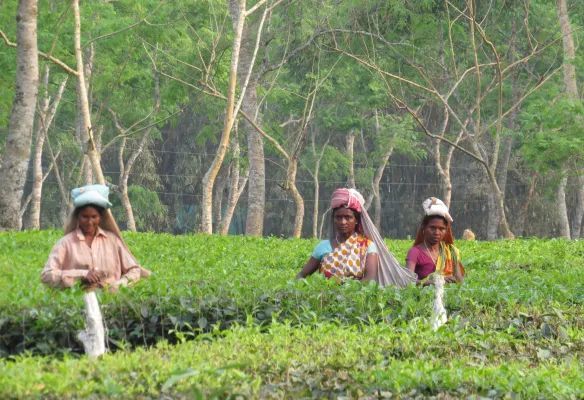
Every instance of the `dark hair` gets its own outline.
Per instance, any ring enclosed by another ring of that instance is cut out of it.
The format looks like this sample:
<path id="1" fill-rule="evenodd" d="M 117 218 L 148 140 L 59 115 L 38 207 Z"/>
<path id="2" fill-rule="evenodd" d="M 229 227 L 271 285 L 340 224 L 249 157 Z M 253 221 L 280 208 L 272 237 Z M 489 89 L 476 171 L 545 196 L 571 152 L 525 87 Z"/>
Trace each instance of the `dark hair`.
<path id="1" fill-rule="evenodd" d="M 423 218 L 417 231 L 414 246 L 424 242 L 424 238 L 423 233 L 424 230 L 430 222 L 434 219 L 439 219 L 443 221 L 446 226 L 446 230 L 445 235 L 443 241 L 447 244 L 453 244 L 454 240 L 454 237 L 452 232 L 451 225 L 447 219 L 442 216 L 438 215 L 427 215 L 423 217 Z"/>
<path id="2" fill-rule="evenodd" d="M 94 204 L 88 204 L 75 208 L 73 215 L 74 217 L 78 217 L 81 211 L 82 211 L 87 208 L 91 207 L 95 209 L 101 215 L 99 216 L 103 216 L 105 211 L 105 208 Z"/>

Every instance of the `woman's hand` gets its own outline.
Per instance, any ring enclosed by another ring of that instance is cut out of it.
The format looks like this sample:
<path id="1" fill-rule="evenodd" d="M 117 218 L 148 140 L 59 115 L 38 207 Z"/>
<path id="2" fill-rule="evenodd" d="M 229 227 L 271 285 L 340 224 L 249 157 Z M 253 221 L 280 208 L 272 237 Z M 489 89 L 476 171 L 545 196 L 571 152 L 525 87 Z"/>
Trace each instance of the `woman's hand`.
<path id="1" fill-rule="evenodd" d="M 454 282 L 461 283 L 463 282 L 464 278 L 464 276 L 463 267 L 461 263 L 457 263 L 454 267 L 454 272 L 453 279 L 454 277 Z"/>
<path id="2" fill-rule="evenodd" d="M 315 257 L 310 257 L 310 258 L 301 271 L 297 274 L 296 279 L 302 279 L 310 275 L 320 268 L 320 261 L 314 258 Z"/>
<path id="3" fill-rule="evenodd" d="M 76 278 L 69 276 L 63 276 L 61 282 L 62 287 L 66 288 L 70 288 L 71 287 L 75 284 L 76 280 Z"/>
<path id="4" fill-rule="evenodd" d="M 96 285 L 100 283 L 103 274 L 100 271 L 90 270 L 84 278 L 82 278 L 82 282 L 89 285 Z"/>
<path id="5" fill-rule="evenodd" d="M 363 275 L 362 281 L 366 281 L 377 280 L 378 269 L 379 265 L 379 258 L 377 253 L 373 253 L 366 256 L 366 260 L 364 276 Z"/>

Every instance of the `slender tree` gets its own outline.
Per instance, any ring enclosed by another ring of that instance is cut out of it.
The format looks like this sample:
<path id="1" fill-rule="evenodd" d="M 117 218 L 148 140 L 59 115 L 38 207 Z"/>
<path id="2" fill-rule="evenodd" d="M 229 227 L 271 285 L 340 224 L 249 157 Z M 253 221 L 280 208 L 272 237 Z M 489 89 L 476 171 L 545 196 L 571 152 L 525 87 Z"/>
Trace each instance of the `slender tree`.
<path id="1" fill-rule="evenodd" d="M 234 34 L 232 44 L 231 63 L 229 75 L 229 80 L 227 92 L 227 104 L 225 110 L 224 124 L 217 152 L 210 167 L 207 171 L 203 179 L 202 208 L 201 231 L 210 234 L 213 232 L 212 225 L 212 196 L 214 183 L 226 153 L 232 128 L 235 120 L 235 105 L 237 74 L 243 29 L 246 16 L 246 0 L 230 0 L 229 4 L 233 22 Z"/>
<path id="2" fill-rule="evenodd" d="M 17 23 L 17 61 L 15 93 L 12 111 L 10 117 L 8 135 L 0 166 L 0 230 L 19 230 L 22 225 L 20 210 L 29 162 L 39 82 L 38 54 L 37 43 L 37 0 L 20 0 L 16 17 Z"/>
<path id="3" fill-rule="evenodd" d="M 574 101 L 578 101 L 579 97 L 575 65 L 575 48 L 573 34 L 568 13 L 566 0 L 557 0 L 556 2 L 560 28 L 562 33 L 563 52 L 564 56 L 563 61 L 563 75 L 566 94 L 568 98 Z M 560 231 L 562 236 L 575 239 L 580 238 L 584 214 L 584 168 L 579 168 L 577 172 L 576 180 L 577 202 L 571 230 L 569 223 L 565 192 L 568 180 L 568 171 L 563 169 L 560 183 L 558 186 L 557 195 L 558 209 L 560 225 Z"/>
<path id="4" fill-rule="evenodd" d="M 83 53 L 81 45 L 81 20 L 79 4 L 79 0 L 72 0 L 72 7 L 74 18 L 74 50 L 77 66 L 77 98 L 80 115 L 80 135 L 84 144 L 84 151 L 92 167 L 93 176 L 86 175 L 86 183 L 94 183 L 89 180 L 95 179 L 98 183 L 103 184 L 107 183 L 101 167 L 100 157 L 97 144 L 95 138 L 95 133 L 91 121 L 91 114 L 87 89 L 85 65 L 83 58 Z"/>
<path id="5" fill-rule="evenodd" d="M 237 129 L 236 128 L 234 137 L 231 143 L 231 162 L 229 167 L 227 204 L 225 208 L 225 211 L 220 220 L 218 232 L 222 235 L 227 235 L 237 203 L 245 188 L 248 181 L 249 173 L 249 168 L 246 169 L 243 175 L 241 174 L 240 157 L 240 148 Z"/>
<path id="6" fill-rule="evenodd" d="M 42 158 L 45 141 L 47 137 L 49 129 L 53 121 L 67 83 L 68 76 L 65 76 L 52 100 L 49 96 L 49 73 L 50 69 L 47 64 L 43 77 L 43 95 L 39 103 L 39 109 L 37 113 L 37 119 L 33 159 L 33 180 L 31 198 L 31 205 L 28 220 L 25 224 L 26 228 L 31 229 L 40 229 L 40 217 L 43 180 Z"/>

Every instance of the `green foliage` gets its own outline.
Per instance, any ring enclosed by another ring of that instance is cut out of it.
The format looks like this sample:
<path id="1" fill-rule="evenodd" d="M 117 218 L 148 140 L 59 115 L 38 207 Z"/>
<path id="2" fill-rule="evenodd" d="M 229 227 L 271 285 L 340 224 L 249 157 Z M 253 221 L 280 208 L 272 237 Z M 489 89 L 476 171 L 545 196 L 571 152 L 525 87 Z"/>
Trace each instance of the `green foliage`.
<path id="1" fill-rule="evenodd" d="M 465 396 L 499 397 L 514 394 L 524 398 L 553 395 L 563 397 L 581 392 L 584 341 L 583 296 L 584 248 L 581 242 L 558 240 L 525 240 L 490 242 L 459 242 L 467 272 L 465 284 L 446 287 L 446 301 L 450 322 L 436 333 L 428 325 L 434 291 L 430 288 L 381 289 L 374 285 L 352 281 L 339 285 L 318 275 L 299 281 L 293 279 L 315 243 L 311 240 L 285 240 L 270 238 L 165 235 L 145 233 L 125 235 L 136 257 L 155 273 L 150 278 L 114 294 L 99 294 L 113 352 L 95 363 L 71 353 L 82 351 L 74 335 L 83 325 L 81 289 L 59 291 L 43 287 L 38 280 L 40 269 L 59 231 L 0 233 L 0 275 L 0 348 L 3 355 L 22 353 L 0 361 L 0 396 L 84 397 L 92 393 L 99 397 L 147 395 L 189 396 L 195 393 L 221 397 L 240 392 L 252 398 L 285 393 L 301 396 L 362 396 L 377 393 Z M 393 240 L 388 245 L 400 260 L 412 243 Z"/>
<path id="2" fill-rule="evenodd" d="M 187 343 L 171 346 L 164 342 L 151 349 L 105 355 L 97 362 L 67 357 L 59 361 L 46 358 L 19 357 L 13 362 L 0 362 L 0 394 L 18 397 L 85 397 L 100 398 L 123 397 L 221 398 L 241 397 L 252 398 L 298 398 L 371 397 L 375 398 L 439 396 L 449 398 L 472 397 L 507 398 L 576 398 L 584 389 L 582 364 L 569 356 L 553 361 L 539 359 L 534 351 L 524 361 L 514 357 L 510 344 L 520 351 L 529 349 L 529 343 L 518 342 L 505 332 L 486 334 L 453 323 L 435 335 L 416 320 L 401 329 L 383 325 L 349 327 L 328 323 L 319 324 L 310 329 L 299 329 L 286 324 L 275 324 L 265 331 L 252 327 L 237 327 L 225 333 L 214 332 Z"/>
<path id="3" fill-rule="evenodd" d="M 580 100 L 573 100 L 564 96 L 560 96 L 551 101 L 546 98 L 540 98 L 532 102 L 522 114 L 523 131 L 526 135 L 526 139 L 522 147 L 522 152 L 527 163 L 536 170 L 543 172 L 558 171 L 571 165 L 577 166 L 584 164 L 584 129 L 582 123 L 584 119 L 584 103 Z"/>
<path id="4" fill-rule="evenodd" d="M 156 192 L 147 189 L 141 186 L 133 185 L 128 186 L 128 192 L 134 215 L 137 230 L 142 231 L 153 231 L 157 227 L 162 226 L 168 211 L 166 206 L 162 204 Z M 125 221 L 125 214 L 120 219 L 121 222 Z"/>
<path id="5" fill-rule="evenodd" d="M 570 398 L 584 390 L 581 359 L 584 355 L 583 285 L 584 250 L 582 243 L 559 240 L 524 240 L 493 242 L 459 242 L 468 274 L 464 285 L 446 287 L 446 306 L 451 320 L 437 332 L 432 332 L 428 324 L 434 292 L 432 288 L 380 289 L 375 285 L 349 281 L 341 286 L 318 275 L 299 281 L 292 279 L 316 242 L 267 238 L 130 234 L 125 237 L 138 258 L 155 273 L 150 278 L 115 294 L 103 293 L 99 295 L 109 334 L 111 352 L 96 362 L 69 353 L 80 350 L 74 333 L 83 327 L 81 290 L 60 291 L 45 288 L 37 281 L 41 265 L 60 232 L 0 233 L 3 254 L 0 258 L 0 345 L 5 356 L 16 351 L 23 354 L 0 360 L 0 397 L 106 397 L 119 396 L 222 397 L 239 394 L 251 397 L 290 396 L 294 397 L 365 396 L 426 396 L 551 397 Z M 391 240 L 390 248 L 402 260 L 411 242 Z"/>
<path id="6" fill-rule="evenodd" d="M 16 52 L 14 48 L 6 46 L 2 39 L 0 42 L 0 69 L 3 75 L 3 79 L 0 79 L 0 145 L 4 146 L 8 127 L 10 114 L 14 97 L 16 69 Z M 12 42 L 16 42 L 16 22 L 15 17 L 18 2 L 13 1 L 2 3 L 2 12 L 0 12 L 0 27 Z M 2 131 L 6 128 L 6 133 Z M 0 146 L 0 150 L 4 150 Z"/>

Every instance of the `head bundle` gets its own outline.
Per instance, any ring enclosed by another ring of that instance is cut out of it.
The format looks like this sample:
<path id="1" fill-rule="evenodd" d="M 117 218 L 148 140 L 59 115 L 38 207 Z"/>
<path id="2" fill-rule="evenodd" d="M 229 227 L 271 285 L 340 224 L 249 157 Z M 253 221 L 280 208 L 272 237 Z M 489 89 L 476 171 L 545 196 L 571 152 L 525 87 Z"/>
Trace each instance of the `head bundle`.
<path id="1" fill-rule="evenodd" d="M 414 245 L 424 243 L 424 230 L 431 221 L 436 218 L 443 220 L 446 226 L 446 230 L 443 241 L 447 244 L 454 244 L 454 237 L 452 231 L 452 224 L 453 220 L 445 203 L 439 199 L 434 197 L 431 197 L 423 201 L 422 206 L 424 211 L 424 215 L 416 233 Z"/>

